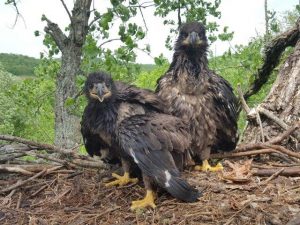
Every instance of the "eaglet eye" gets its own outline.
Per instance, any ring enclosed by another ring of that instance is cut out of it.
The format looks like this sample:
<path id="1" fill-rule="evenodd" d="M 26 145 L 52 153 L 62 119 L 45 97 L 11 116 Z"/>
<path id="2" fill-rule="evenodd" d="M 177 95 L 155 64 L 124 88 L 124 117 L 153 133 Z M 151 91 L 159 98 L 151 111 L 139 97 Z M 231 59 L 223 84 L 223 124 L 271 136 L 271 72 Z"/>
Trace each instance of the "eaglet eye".
<path id="1" fill-rule="evenodd" d="M 90 90 L 91 89 L 93 88 L 93 84 L 89 84 L 88 86 Z"/>
<path id="2" fill-rule="evenodd" d="M 185 38 L 189 35 L 185 32 L 181 32 L 180 36 L 181 35 L 184 39 Z"/>

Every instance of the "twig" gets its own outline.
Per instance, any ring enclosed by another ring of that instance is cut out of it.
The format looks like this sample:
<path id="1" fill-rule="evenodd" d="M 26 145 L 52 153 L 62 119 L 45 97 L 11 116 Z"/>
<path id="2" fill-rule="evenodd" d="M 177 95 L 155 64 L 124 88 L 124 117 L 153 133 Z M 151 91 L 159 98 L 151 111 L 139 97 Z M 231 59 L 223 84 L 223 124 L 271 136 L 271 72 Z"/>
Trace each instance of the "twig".
<path id="1" fill-rule="evenodd" d="M 32 194 L 31 193 L 30 197 L 34 197 L 35 196 L 43 190 L 48 187 L 48 184 L 47 184 L 43 186 L 42 187 Z"/>
<path id="2" fill-rule="evenodd" d="M 295 130 L 299 129 L 300 125 L 300 121 L 298 122 L 297 122 L 284 132 L 280 135 L 272 139 L 265 143 L 272 144 L 276 144 L 281 142 L 287 137 L 292 134 Z"/>
<path id="3" fill-rule="evenodd" d="M 105 41 L 98 46 L 98 48 L 100 48 L 104 45 L 110 42 L 119 40 L 119 41 L 122 39 L 118 38 L 112 38 L 114 39 L 110 39 L 106 41 Z"/>
<path id="4" fill-rule="evenodd" d="M 260 114 L 262 114 L 272 120 L 276 123 L 281 127 L 286 130 L 287 130 L 289 126 L 282 120 L 273 113 L 270 111 L 266 109 L 261 106 L 259 106 L 258 105 L 257 110 Z"/>
<path id="5" fill-rule="evenodd" d="M 20 192 L 19 195 L 18 201 L 17 202 L 16 209 L 19 209 L 21 204 L 22 198 L 22 192 Z"/>
<path id="6" fill-rule="evenodd" d="M 240 84 L 238 84 L 237 90 L 241 105 L 243 109 L 246 113 L 248 117 L 253 118 L 255 116 L 257 124 L 259 125 L 261 133 L 261 138 L 262 142 L 265 142 L 265 138 L 263 128 L 261 119 L 259 114 L 257 110 L 255 109 L 250 109 L 245 100 L 241 89 Z"/>
<path id="7" fill-rule="evenodd" d="M 268 178 L 259 184 L 261 185 L 265 185 L 275 178 L 279 175 L 281 174 L 279 173 L 282 173 L 285 169 L 286 168 L 282 168 L 280 169 L 274 173 Z"/>
<path id="8" fill-rule="evenodd" d="M 148 29 L 146 21 L 144 17 L 144 15 L 142 11 L 141 6 L 140 5 L 139 10 L 140 11 L 143 21 L 144 25 L 146 29 L 146 33 L 148 30 Z"/>
<path id="9" fill-rule="evenodd" d="M 69 17 L 71 23 L 72 25 L 72 17 L 64 1 L 65 0 L 60 0 L 63 5 L 63 6 L 65 9 Z"/>
<path id="10" fill-rule="evenodd" d="M 264 133 L 262 123 L 261 118 L 258 112 L 256 112 L 256 119 L 258 124 L 259 124 L 261 135 L 261 140 L 264 144 L 265 140 Z"/>
<path id="11" fill-rule="evenodd" d="M 224 225 L 228 225 L 231 224 L 232 221 L 235 216 L 236 216 L 249 206 L 250 203 L 246 204 L 238 211 L 231 216 Z"/>
<path id="12" fill-rule="evenodd" d="M 246 113 L 248 115 L 250 113 L 250 109 L 245 100 L 243 96 L 243 94 L 239 83 L 237 86 L 237 90 L 240 102 L 243 109 Z"/>
<path id="13" fill-rule="evenodd" d="M 42 171 L 27 179 L 23 181 L 19 182 L 18 182 L 15 184 L 9 187 L 5 188 L 1 190 L 0 189 L 0 194 L 16 189 L 35 179 L 43 175 L 43 174 L 48 170 L 44 169 Z"/>

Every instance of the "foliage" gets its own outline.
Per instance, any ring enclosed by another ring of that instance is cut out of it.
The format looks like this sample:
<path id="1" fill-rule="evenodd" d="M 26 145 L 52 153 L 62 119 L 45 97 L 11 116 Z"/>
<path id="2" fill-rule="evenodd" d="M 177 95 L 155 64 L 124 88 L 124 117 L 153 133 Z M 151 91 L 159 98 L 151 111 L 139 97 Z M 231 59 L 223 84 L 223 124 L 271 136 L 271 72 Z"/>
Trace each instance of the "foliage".
<path id="1" fill-rule="evenodd" d="M 17 76 L 30 76 L 34 75 L 34 71 L 35 67 L 39 65 L 40 60 L 35 58 L 21 55 L 2 53 L 0 53 L 0 61 L 4 69 L 10 73 Z"/>
<path id="2" fill-rule="evenodd" d="M 1 104 L 1 111 L 5 114 L 0 116 L 1 120 L 0 132 L 3 133 L 10 134 L 45 142 L 52 143 L 54 136 L 54 115 L 53 111 L 54 101 L 54 89 L 55 87 L 53 78 L 56 73 L 59 66 L 57 62 L 54 61 L 50 62 L 42 61 L 40 65 L 36 68 L 35 77 L 33 77 L 22 79 L 14 78 L 6 72 L 2 70 L 0 72 L 1 79 L 6 82 L 1 82 L 1 86 L 5 84 L 5 88 L 0 88 Z"/>
<path id="3" fill-rule="evenodd" d="M 174 36 L 183 22 L 200 21 L 206 26 L 208 34 L 208 39 L 212 42 L 216 41 L 219 37 L 220 40 L 231 40 L 233 36 L 233 32 L 228 32 L 228 27 L 224 27 L 223 33 L 218 35 L 216 34 L 218 30 L 219 26 L 215 20 L 215 18 L 220 19 L 221 17 L 221 13 L 218 9 L 221 3 L 221 0 L 208 1 L 206 0 L 181 0 L 177 1 L 163 0 L 154 0 L 155 6 L 155 14 L 165 19 L 164 20 L 163 24 L 171 26 L 170 33 L 166 41 L 166 47 L 171 49 L 173 45 Z M 177 20 L 173 19 L 175 18 L 174 14 L 177 13 Z"/>

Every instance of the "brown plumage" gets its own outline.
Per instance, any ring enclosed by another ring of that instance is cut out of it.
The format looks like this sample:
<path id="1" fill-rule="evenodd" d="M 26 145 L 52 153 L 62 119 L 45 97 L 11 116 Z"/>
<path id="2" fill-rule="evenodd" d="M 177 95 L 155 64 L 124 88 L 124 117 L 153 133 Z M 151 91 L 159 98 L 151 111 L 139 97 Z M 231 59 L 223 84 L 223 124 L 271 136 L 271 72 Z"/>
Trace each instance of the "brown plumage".
<path id="1" fill-rule="evenodd" d="M 175 197 L 184 201 L 191 202 L 196 201 L 200 194 L 197 190 L 191 187 L 180 175 L 179 169 L 183 167 L 187 160 L 189 154 L 188 149 L 190 142 L 189 130 L 188 125 L 179 118 L 169 115 L 163 113 L 165 107 L 158 96 L 150 91 L 131 86 L 121 82 L 113 82 L 110 76 L 103 72 L 88 75 L 84 91 L 88 99 L 88 104 L 84 112 L 82 119 L 82 133 L 87 151 L 92 155 L 96 153 L 99 154 L 99 148 L 108 148 L 110 153 L 121 160 L 124 171 L 124 176 L 112 175 L 118 179 L 106 185 L 108 186 L 117 185 L 124 185 L 130 182 L 136 182 L 136 179 L 129 177 L 129 168 L 133 165 L 137 166 L 142 174 L 145 186 L 147 190 L 147 194 L 144 200 L 133 202 L 132 209 L 148 206 L 155 207 L 154 202 L 154 197 L 152 191 L 152 184 L 155 183 L 166 190 Z M 98 146 L 89 142 L 99 139 L 96 143 L 102 146 Z M 93 149 L 88 149 L 91 145 Z"/>
<path id="2" fill-rule="evenodd" d="M 191 149 L 196 159 L 207 160 L 211 151 L 229 151 L 234 149 L 238 140 L 237 135 L 237 100 L 229 83 L 220 76 L 208 68 L 207 52 L 208 44 L 205 32 L 205 27 L 200 23 L 196 22 L 192 22 L 183 25 L 180 30 L 178 38 L 175 45 L 175 51 L 173 56 L 173 60 L 167 72 L 158 80 L 156 92 L 168 106 L 170 113 L 183 119 L 190 122 L 190 132 L 192 136 L 192 142 Z"/>

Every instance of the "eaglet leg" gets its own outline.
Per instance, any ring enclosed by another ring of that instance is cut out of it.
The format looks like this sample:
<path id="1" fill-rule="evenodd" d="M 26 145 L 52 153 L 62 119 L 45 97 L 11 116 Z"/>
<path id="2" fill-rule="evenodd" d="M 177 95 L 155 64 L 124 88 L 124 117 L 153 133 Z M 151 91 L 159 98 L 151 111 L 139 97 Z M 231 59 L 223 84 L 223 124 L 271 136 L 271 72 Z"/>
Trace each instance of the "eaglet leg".
<path id="1" fill-rule="evenodd" d="M 143 179 L 146 191 L 146 195 L 144 199 L 135 201 L 132 201 L 131 210 L 143 209 L 144 208 L 148 207 L 155 208 L 156 206 L 154 202 L 155 200 L 155 194 L 153 191 L 150 179 L 149 177 L 143 174 Z"/>
<path id="2" fill-rule="evenodd" d="M 201 151 L 200 156 L 200 157 L 202 161 L 202 165 L 197 165 L 193 168 L 196 170 L 199 171 L 209 171 L 214 172 L 218 171 L 223 170 L 223 166 L 219 163 L 215 166 L 211 166 L 208 161 L 210 155 L 211 149 L 212 148 L 208 147 L 205 150 Z"/>
<path id="3" fill-rule="evenodd" d="M 129 183 L 134 183 L 134 184 L 138 182 L 138 179 L 136 178 L 130 178 L 129 169 L 130 171 L 130 164 L 127 160 L 121 159 L 122 165 L 124 171 L 124 175 L 122 176 L 119 175 L 115 173 L 112 173 L 112 176 L 117 179 L 113 181 L 105 184 L 106 187 L 117 186 L 117 185 L 122 186 L 127 185 Z"/>

